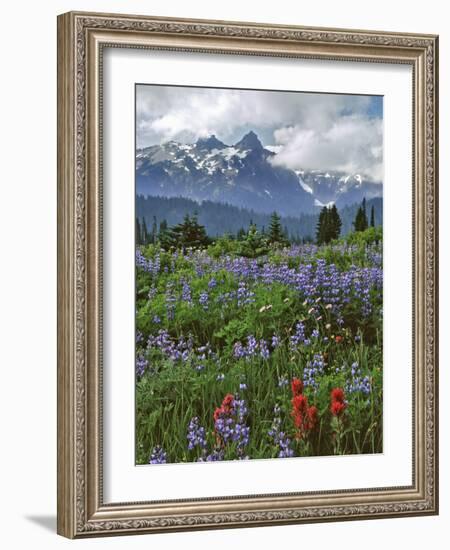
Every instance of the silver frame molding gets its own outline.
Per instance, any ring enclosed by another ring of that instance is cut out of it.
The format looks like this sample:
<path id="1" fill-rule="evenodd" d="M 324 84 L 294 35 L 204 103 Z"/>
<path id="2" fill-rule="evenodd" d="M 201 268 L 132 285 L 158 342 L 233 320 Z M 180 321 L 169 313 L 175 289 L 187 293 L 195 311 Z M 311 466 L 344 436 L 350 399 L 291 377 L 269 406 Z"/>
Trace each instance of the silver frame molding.
<path id="1" fill-rule="evenodd" d="M 58 515 L 57 532 L 68 538 L 173 531 L 438 514 L 438 237 L 438 36 L 246 23 L 71 12 L 58 16 Z M 104 47 L 123 47 L 237 54 L 409 64 L 413 69 L 413 180 L 412 184 L 414 292 L 413 301 L 413 397 L 414 401 L 413 434 L 413 485 L 406 487 L 282 494 L 155 502 L 125 503 L 104 504 L 102 493 L 102 100 L 102 51 Z"/>

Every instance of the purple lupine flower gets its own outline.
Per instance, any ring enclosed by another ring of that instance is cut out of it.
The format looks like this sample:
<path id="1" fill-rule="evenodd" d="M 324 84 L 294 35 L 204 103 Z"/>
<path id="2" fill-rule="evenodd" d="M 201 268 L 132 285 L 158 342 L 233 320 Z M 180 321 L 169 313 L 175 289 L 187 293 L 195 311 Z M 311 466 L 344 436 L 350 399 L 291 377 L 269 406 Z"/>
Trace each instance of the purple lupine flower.
<path id="1" fill-rule="evenodd" d="M 199 298 L 199 302 L 205 311 L 208 310 L 208 306 L 209 298 L 208 292 L 201 292 Z"/>
<path id="2" fill-rule="evenodd" d="M 274 407 L 274 417 L 271 428 L 268 432 L 268 434 L 272 439 L 274 443 L 278 448 L 278 458 L 286 458 L 294 456 L 294 451 L 291 447 L 291 441 L 289 437 L 281 430 L 281 418 L 280 414 L 281 410 L 278 405 Z"/>
<path id="3" fill-rule="evenodd" d="M 136 358 L 136 373 L 139 379 L 140 379 L 143 375 L 148 366 L 148 361 L 141 355 Z"/>
<path id="4" fill-rule="evenodd" d="M 240 281 L 238 285 L 237 296 L 237 303 L 238 307 L 240 307 L 254 302 L 253 295 L 254 297 L 254 293 L 248 289 L 247 285 L 244 281 Z"/>
<path id="5" fill-rule="evenodd" d="M 236 342 L 234 345 L 233 349 L 233 353 L 234 357 L 238 359 L 246 357 L 247 353 L 246 349 L 245 348 L 242 344 L 241 342 Z"/>
<path id="6" fill-rule="evenodd" d="M 215 278 L 213 277 L 209 280 L 208 284 L 208 288 L 210 288 L 211 289 L 216 287 L 217 286 L 217 282 Z"/>
<path id="7" fill-rule="evenodd" d="M 159 446 L 157 446 L 153 448 L 149 461 L 149 464 L 163 464 L 167 463 L 167 455 L 165 451 Z"/>
<path id="8" fill-rule="evenodd" d="M 192 302 L 191 289 L 188 281 L 184 279 L 182 281 L 182 301 L 189 303 L 187 304 L 192 304 Z"/>
<path id="9" fill-rule="evenodd" d="M 216 449 L 211 453 L 205 457 L 201 456 L 203 457 L 198 458 L 198 462 L 207 462 L 222 461 L 224 458 L 224 450 L 222 449 Z"/>
<path id="10" fill-rule="evenodd" d="M 308 361 L 304 369 L 303 376 L 304 385 L 308 388 L 308 386 L 317 391 L 319 385 L 317 379 L 323 375 L 325 371 L 325 363 L 322 354 L 315 354 L 312 361 Z"/>
<path id="11" fill-rule="evenodd" d="M 262 338 L 259 342 L 259 346 L 260 352 L 261 357 L 266 360 L 269 358 L 270 354 L 269 349 L 265 340 L 263 339 Z"/>
<path id="12" fill-rule="evenodd" d="M 290 338 L 290 347 L 291 351 L 295 351 L 298 347 L 301 344 L 305 342 L 304 325 L 302 322 L 298 322 L 295 327 L 295 332 Z"/>
<path id="13" fill-rule="evenodd" d="M 148 293 L 148 297 L 149 301 L 153 300 L 157 293 L 157 288 L 153 285 L 150 289 Z"/>
<path id="14" fill-rule="evenodd" d="M 174 283 L 169 282 L 166 287 L 166 296 L 165 296 L 167 316 L 168 320 L 173 320 L 175 316 L 175 308 L 176 298 L 174 293 L 173 284 Z"/>
<path id="15" fill-rule="evenodd" d="M 245 400 L 236 398 L 231 395 L 227 395 L 221 407 L 217 409 L 214 415 L 214 426 L 216 435 L 223 445 L 234 444 L 239 459 L 245 459 L 245 447 L 249 444 L 250 427 L 246 425 L 246 418 L 248 411 Z"/>
<path id="16" fill-rule="evenodd" d="M 256 339 L 253 335 L 249 335 L 247 338 L 247 348 L 246 353 L 248 357 L 251 357 L 255 355 L 257 350 L 258 344 Z"/>
<path id="17" fill-rule="evenodd" d="M 281 341 L 280 337 L 274 334 L 271 341 L 273 349 L 275 349 L 280 346 Z"/>
<path id="18" fill-rule="evenodd" d="M 349 394 L 360 392 L 365 395 L 371 393 L 372 388 L 371 381 L 369 376 L 363 376 L 359 365 L 356 361 L 351 365 L 350 372 L 350 378 L 347 382 L 345 386 L 345 392 Z"/>
<path id="19" fill-rule="evenodd" d="M 193 417 L 190 422 L 188 428 L 187 438 L 188 442 L 188 449 L 192 450 L 196 447 L 203 449 L 205 449 L 207 445 L 205 428 L 199 424 L 199 417 Z"/>

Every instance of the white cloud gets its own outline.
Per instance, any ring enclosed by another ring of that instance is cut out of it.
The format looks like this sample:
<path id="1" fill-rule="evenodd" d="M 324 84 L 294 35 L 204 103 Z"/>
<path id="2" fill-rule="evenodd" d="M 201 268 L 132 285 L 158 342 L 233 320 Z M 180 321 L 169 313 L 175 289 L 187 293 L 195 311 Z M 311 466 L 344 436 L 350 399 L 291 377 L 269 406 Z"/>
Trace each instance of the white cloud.
<path id="1" fill-rule="evenodd" d="M 363 173 L 375 179 L 382 179 L 382 120 L 367 115 L 371 100 L 370 96 L 241 90 L 142 85 L 137 88 L 137 146 L 141 147 L 174 139 L 183 142 L 192 142 L 201 137 L 214 134 L 226 143 L 232 143 L 241 137 L 243 130 L 253 129 L 257 134 L 263 133 L 271 142 L 272 150 L 279 152 L 273 162 L 292 168 L 339 170 Z"/>
<path id="2" fill-rule="evenodd" d="M 351 115 L 337 118 L 327 126 L 320 128 L 300 126 L 296 125 L 275 130 L 274 134 L 276 145 L 282 146 L 272 163 L 294 169 L 306 169 L 337 170 L 355 174 L 360 173 L 376 181 L 382 181 L 383 177 L 382 132 L 382 122 L 380 118 L 371 118 L 360 115 Z"/>

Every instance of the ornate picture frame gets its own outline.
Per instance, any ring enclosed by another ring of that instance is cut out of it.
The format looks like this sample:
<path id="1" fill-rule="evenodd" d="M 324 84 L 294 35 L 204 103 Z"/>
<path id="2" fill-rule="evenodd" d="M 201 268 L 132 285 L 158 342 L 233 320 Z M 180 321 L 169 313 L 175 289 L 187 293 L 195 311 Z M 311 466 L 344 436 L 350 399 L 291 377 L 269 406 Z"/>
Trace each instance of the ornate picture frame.
<path id="1" fill-rule="evenodd" d="M 214 528 L 223 528 L 425 515 L 438 513 L 438 122 L 438 37 L 431 35 L 301 27 L 265 24 L 71 12 L 58 16 L 58 526 L 58 533 L 69 538 Z M 103 467 L 103 296 L 103 133 L 102 120 L 103 53 L 105 48 L 136 48 L 148 51 L 196 52 L 202 55 L 213 53 L 284 58 L 400 64 L 412 67 L 412 208 L 413 304 L 411 349 L 404 352 L 412 356 L 412 481 L 411 485 L 354 489 L 350 488 L 269 494 L 262 485 L 259 494 L 170 500 L 153 500 L 151 490 L 145 502 L 105 502 Z"/>

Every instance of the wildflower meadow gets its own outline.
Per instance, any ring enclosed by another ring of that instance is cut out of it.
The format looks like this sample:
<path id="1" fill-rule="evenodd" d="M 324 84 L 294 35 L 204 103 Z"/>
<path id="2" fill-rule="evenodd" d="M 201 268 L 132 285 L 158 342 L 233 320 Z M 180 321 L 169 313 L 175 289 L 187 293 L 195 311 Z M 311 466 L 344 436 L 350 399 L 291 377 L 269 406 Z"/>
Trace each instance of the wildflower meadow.
<path id="1" fill-rule="evenodd" d="M 239 239 L 225 235 L 214 239 L 206 239 L 196 220 L 187 218 L 183 234 L 191 236 L 183 241 L 176 228 L 145 243 L 138 243 L 136 250 L 136 464 L 150 464 L 354 454 L 383 452 L 382 306 L 383 302 L 382 227 L 368 227 L 334 239 L 319 239 L 320 245 L 309 243 L 295 244 L 284 239 L 264 236 L 253 226 Z"/>

